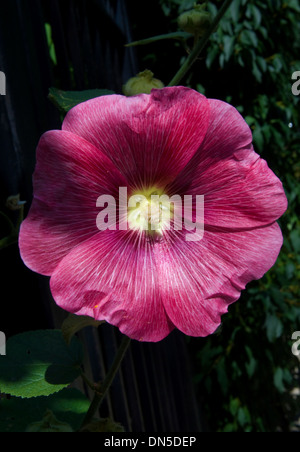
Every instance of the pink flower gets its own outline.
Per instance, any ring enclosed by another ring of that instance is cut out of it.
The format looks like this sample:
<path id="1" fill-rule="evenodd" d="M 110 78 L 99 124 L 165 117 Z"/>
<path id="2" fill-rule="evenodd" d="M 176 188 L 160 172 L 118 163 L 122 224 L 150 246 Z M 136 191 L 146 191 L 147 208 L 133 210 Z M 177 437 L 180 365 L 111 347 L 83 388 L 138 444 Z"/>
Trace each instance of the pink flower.
<path id="1" fill-rule="evenodd" d="M 34 271 L 51 277 L 51 290 L 56 303 L 67 311 L 104 320 L 117 327 L 125 334 L 134 339 L 154 342 L 163 339 L 175 328 L 190 336 L 206 336 L 216 330 L 229 304 L 237 300 L 248 282 L 262 277 L 275 263 L 282 244 L 282 235 L 276 220 L 286 211 L 287 203 L 281 183 L 264 161 L 253 151 L 251 131 L 236 109 L 221 101 L 208 99 L 193 90 L 181 86 L 152 91 L 151 95 L 140 95 L 130 98 L 117 95 L 104 96 L 78 105 L 67 114 L 61 131 L 51 131 L 42 136 L 37 149 L 37 163 L 34 179 L 34 198 L 28 217 L 22 224 L 20 236 L 20 251 L 25 264 Z M 117 199 L 119 187 L 126 187 L 129 193 L 146 192 L 154 187 L 169 195 L 204 195 L 204 237 L 198 241 L 185 241 L 187 231 L 164 230 L 158 235 L 132 228 L 99 231 L 95 222 L 100 210 L 96 205 L 99 195 L 110 195 Z"/>

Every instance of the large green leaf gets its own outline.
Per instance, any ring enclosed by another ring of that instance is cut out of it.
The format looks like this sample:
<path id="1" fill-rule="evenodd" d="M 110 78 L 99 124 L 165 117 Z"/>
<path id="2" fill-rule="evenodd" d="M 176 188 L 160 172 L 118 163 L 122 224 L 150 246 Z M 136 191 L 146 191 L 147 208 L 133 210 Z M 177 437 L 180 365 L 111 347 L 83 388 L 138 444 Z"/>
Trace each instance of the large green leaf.
<path id="1" fill-rule="evenodd" d="M 57 394 L 54 394 L 48 397 L 40 397 L 28 399 L 23 399 L 15 397 L 7 400 L 5 399 L 0 401 L 0 432 L 25 432 L 29 425 L 42 420 L 47 410 L 51 410 L 58 419 L 71 425 L 74 431 L 79 429 L 91 402 L 77 389 L 69 388 L 63 390 Z"/>
<path id="2" fill-rule="evenodd" d="M 80 91 L 65 91 L 59 90 L 55 88 L 50 88 L 49 93 L 49 98 L 55 106 L 59 108 L 64 114 L 77 105 L 88 100 L 105 95 L 110 95 L 115 93 L 111 90 L 101 89 L 90 90 Z"/>
<path id="3" fill-rule="evenodd" d="M 6 352 L 6 356 L 0 357 L 0 392 L 19 397 L 26 398 L 50 395 L 63 389 L 75 380 L 80 374 L 80 364 L 82 363 L 83 355 L 81 344 L 75 336 L 69 347 L 64 340 L 60 330 L 42 330 L 23 333 L 12 337 L 7 341 Z"/>

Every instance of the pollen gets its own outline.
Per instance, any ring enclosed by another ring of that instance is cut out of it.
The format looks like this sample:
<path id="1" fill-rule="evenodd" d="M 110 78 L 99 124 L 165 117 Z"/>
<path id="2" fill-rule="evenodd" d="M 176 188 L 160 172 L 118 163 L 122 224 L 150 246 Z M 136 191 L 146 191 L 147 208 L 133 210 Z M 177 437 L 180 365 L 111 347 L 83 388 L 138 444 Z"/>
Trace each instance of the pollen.
<path id="1" fill-rule="evenodd" d="M 149 189 L 138 191 L 132 194 L 128 201 L 128 224 L 130 229 L 140 231 L 145 231 L 149 234 L 154 235 L 156 234 L 163 235 L 163 231 L 170 229 L 170 222 L 173 215 L 173 208 L 171 205 L 169 197 L 165 194 L 163 190 L 154 187 Z"/>

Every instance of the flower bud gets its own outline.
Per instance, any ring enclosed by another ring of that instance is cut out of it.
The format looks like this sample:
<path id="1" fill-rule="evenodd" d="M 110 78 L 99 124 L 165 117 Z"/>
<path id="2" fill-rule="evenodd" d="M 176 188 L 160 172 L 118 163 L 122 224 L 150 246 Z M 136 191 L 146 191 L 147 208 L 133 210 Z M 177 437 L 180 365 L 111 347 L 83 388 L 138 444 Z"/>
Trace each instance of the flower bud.
<path id="1" fill-rule="evenodd" d="M 178 24 L 181 29 L 198 37 L 202 37 L 211 25 L 212 21 L 211 14 L 203 9 L 206 5 L 196 5 L 193 9 L 184 13 L 179 16 L 178 20 Z"/>
<path id="2" fill-rule="evenodd" d="M 21 210 L 21 209 L 26 203 L 26 201 L 20 201 L 20 195 L 18 194 L 19 195 L 14 195 L 7 198 L 6 203 L 6 207 L 10 210 L 14 211 Z"/>
<path id="3" fill-rule="evenodd" d="M 160 89 L 164 87 L 164 84 L 159 80 L 155 78 L 153 73 L 149 70 L 145 70 L 137 75 L 137 76 L 129 79 L 127 83 L 123 87 L 123 91 L 124 95 L 128 97 L 143 93 L 150 94 L 152 89 Z"/>

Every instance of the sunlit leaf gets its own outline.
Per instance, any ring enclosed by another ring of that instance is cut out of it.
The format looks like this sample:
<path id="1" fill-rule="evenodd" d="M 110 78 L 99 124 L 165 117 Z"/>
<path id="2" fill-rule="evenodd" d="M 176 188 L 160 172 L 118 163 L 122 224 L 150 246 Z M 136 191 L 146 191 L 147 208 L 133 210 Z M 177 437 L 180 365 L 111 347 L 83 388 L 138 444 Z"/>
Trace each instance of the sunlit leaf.
<path id="1" fill-rule="evenodd" d="M 0 392 L 23 398 L 27 398 L 41 396 L 46 396 L 58 392 L 74 381 L 80 374 L 80 365 L 82 362 L 83 356 L 81 343 L 74 337 L 69 347 L 63 339 L 61 331 L 57 330 L 41 330 L 39 331 L 32 331 L 13 336 L 7 341 L 6 348 L 6 356 L 1 357 L 0 362 Z"/>

